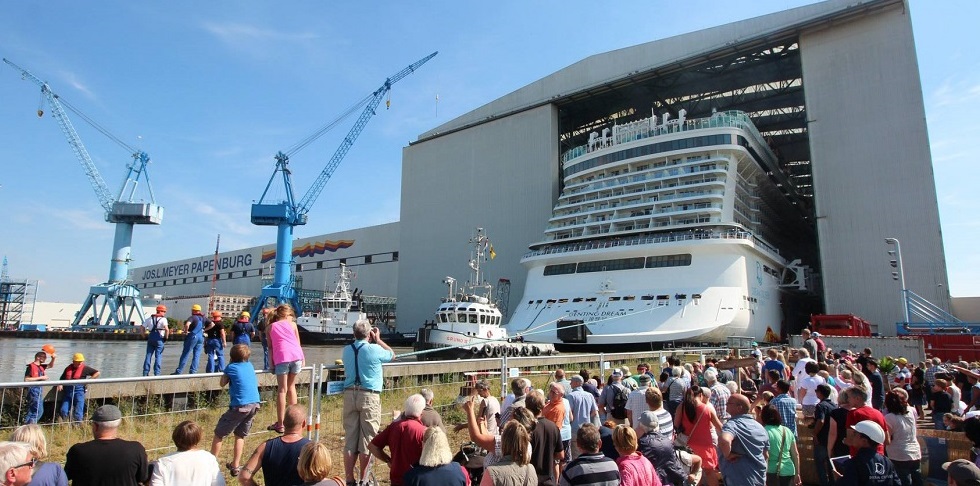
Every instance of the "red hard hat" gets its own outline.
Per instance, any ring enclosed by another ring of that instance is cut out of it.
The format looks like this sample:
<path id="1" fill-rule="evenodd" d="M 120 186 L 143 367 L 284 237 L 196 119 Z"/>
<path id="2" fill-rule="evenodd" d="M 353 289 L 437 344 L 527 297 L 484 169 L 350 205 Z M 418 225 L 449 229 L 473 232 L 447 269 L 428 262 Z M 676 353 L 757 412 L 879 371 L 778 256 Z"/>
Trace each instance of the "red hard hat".
<path id="1" fill-rule="evenodd" d="M 159 305 L 157 306 L 156 307 L 156 312 L 161 314 L 167 312 L 167 309 L 165 305 Z"/>

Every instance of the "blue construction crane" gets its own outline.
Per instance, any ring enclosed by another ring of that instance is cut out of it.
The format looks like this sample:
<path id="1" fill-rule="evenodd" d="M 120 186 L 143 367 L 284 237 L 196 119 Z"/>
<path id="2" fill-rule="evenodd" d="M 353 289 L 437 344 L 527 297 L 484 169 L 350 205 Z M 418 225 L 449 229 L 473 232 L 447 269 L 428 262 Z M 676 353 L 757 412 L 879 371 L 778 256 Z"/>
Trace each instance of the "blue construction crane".
<path id="1" fill-rule="evenodd" d="M 390 77 L 375 91 L 346 112 L 351 114 L 359 106 L 366 103 L 364 110 L 314 183 L 297 204 L 288 164 L 290 155 L 303 148 L 331 128 L 332 124 L 316 133 L 285 153 L 281 151 L 276 154 L 276 167 L 260 199 L 251 207 L 251 222 L 256 225 L 278 226 L 274 276 L 272 283 L 263 287 L 261 294 L 252 312 L 253 320 L 260 318 L 262 307 L 288 302 L 299 314 L 303 311 L 297 293 L 293 285 L 293 264 L 292 253 L 293 227 L 307 224 L 308 213 L 328 181 L 368 122 L 375 113 L 376 109 L 393 84 L 413 72 L 439 53 L 434 52 Z M 285 200 L 265 202 L 270 190 L 277 176 L 281 176 Z"/>
<path id="2" fill-rule="evenodd" d="M 5 58 L 3 62 L 19 71 L 24 79 L 30 80 L 41 87 L 41 94 L 51 108 L 53 114 L 76 157 L 80 161 L 101 205 L 106 212 L 105 219 L 116 226 L 108 281 L 91 287 L 88 296 L 72 322 L 72 326 L 77 329 L 88 312 L 92 310 L 92 316 L 84 325 L 113 326 L 129 326 L 142 323 L 145 318 L 139 291 L 129 280 L 129 263 L 131 259 L 133 224 L 160 224 L 163 217 L 163 208 L 155 203 L 147 168 L 150 158 L 145 152 L 129 146 L 92 121 L 53 92 L 47 83 Z M 134 162 L 127 165 L 128 173 L 117 196 L 113 196 L 65 112 L 66 106 L 133 155 Z M 133 201 L 142 178 L 145 183 L 151 202 Z M 38 116 L 43 116 L 43 109 L 38 109 Z"/>

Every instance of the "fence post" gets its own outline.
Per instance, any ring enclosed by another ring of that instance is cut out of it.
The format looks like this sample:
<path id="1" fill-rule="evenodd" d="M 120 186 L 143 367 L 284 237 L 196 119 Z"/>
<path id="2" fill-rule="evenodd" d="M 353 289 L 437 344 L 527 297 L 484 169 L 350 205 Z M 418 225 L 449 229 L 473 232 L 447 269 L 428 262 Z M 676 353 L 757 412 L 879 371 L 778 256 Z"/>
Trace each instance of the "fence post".
<path id="1" fill-rule="evenodd" d="M 597 378 L 597 382 L 601 384 L 601 383 L 605 381 L 605 353 L 600 351 L 599 356 L 599 373 L 600 375 L 598 380 Z"/>
<path id="2" fill-rule="evenodd" d="M 507 393 L 507 386 L 506 386 L 508 375 L 508 359 L 507 355 L 501 356 L 501 394 L 498 396 L 506 397 Z"/>

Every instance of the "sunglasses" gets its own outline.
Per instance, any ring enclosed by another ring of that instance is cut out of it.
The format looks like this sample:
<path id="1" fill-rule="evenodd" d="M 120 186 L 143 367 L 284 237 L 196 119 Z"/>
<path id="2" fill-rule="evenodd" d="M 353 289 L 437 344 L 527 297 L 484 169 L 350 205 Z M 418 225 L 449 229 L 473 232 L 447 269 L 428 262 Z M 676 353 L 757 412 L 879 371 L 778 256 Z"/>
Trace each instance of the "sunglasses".
<path id="1" fill-rule="evenodd" d="M 32 458 L 29 462 L 27 462 L 13 466 L 9 469 L 17 469 L 25 466 L 29 466 L 32 469 L 34 469 L 38 461 L 36 458 Z"/>

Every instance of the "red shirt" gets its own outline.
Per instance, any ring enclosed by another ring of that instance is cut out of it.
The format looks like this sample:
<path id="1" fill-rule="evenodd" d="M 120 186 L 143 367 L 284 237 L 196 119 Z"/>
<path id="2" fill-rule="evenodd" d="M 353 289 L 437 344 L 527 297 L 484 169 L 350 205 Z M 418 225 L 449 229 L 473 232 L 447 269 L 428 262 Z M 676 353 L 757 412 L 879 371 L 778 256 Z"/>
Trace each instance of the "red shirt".
<path id="1" fill-rule="evenodd" d="M 887 436 L 888 432 L 888 428 L 881 412 L 868 405 L 854 409 L 848 412 L 846 423 L 847 429 L 851 431 L 850 427 L 862 421 L 870 420 L 878 424 Z M 878 444 L 878 453 L 884 455 L 884 444 Z M 850 448 L 850 455 L 853 457 L 859 449 L 852 446 Z"/>
<path id="2" fill-rule="evenodd" d="M 391 460 L 390 469 L 390 479 L 392 486 L 401 486 L 405 475 L 420 458 L 423 444 L 423 438 L 426 428 L 421 422 L 419 418 L 408 418 L 392 423 L 377 435 L 370 443 L 380 448 L 389 447 Z"/>

